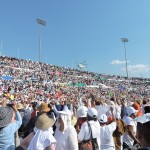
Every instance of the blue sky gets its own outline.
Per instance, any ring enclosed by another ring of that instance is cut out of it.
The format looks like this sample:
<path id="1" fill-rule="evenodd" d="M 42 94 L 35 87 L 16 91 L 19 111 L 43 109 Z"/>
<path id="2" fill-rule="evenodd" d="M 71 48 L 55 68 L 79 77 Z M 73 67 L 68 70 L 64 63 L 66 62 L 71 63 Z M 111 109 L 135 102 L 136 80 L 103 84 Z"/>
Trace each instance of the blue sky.
<path id="1" fill-rule="evenodd" d="M 77 68 L 75 62 L 79 62 L 86 61 L 88 66 L 87 70 L 100 73 L 120 75 L 126 76 L 125 67 L 124 48 L 120 38 L 125 37 L 129 39 L 129 41 L 126 45 L 127 53 L 129 76 L 135 76 L 150 77 L 150 8 L 150 0 L 74 0 L 1 0 L 0 7 L 0 43 L 2 43 L 1 51 L 2 55 L 18 57 L 18 51 L 20 58 L 29 59 L 36 61 L 38 60 L 39 36 L 40 34 L 42 39 L 41 52 L 41 61 L 62 66 Z M 37 18 L 44 19 L 47 23 L 45 27 L 43 27 L 36 23 Z"/>

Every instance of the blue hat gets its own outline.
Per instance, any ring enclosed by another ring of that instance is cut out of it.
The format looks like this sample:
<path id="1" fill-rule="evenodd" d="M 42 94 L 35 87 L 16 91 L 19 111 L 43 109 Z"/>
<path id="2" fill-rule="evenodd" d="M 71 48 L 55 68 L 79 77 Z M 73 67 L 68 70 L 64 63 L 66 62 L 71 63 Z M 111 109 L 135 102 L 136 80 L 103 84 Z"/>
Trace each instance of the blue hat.
<path id="1" fill-rule="evenodd" d="M 9 107 L 0 107 L 0 128 L 3 127 L 4 127 L 11 123 L 13 115 L 13 109 Z"/>

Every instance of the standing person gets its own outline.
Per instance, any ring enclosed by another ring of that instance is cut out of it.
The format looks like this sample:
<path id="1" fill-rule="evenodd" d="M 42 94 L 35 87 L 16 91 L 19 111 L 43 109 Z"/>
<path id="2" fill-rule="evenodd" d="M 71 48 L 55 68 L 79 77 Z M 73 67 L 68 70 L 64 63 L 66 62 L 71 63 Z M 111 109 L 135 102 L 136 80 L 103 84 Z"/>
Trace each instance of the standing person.
<path id="1" fill-rule="evenodd" d="M 126 125 L 123 121 L 120 116 L 120 114 L 118 111 L 115 115 L 116 119 L 116 123 L 117 125 L 116 129 L 113 133 L 113 136 L 115 145 L 115 149 L 118 150 L 122 150 L 123 146 L 123 136 L 126 131 Z"/>
<path id="2" fill-rule="evenodd" d="M 24 136 L 24 137 L 28 136 L 32 131 L 33 133 L 33 130 L 35 126 L 35 124 L 38 118 L 41 114 L 46 114 L 46 116 L 49 111 L 50 111 L 50 107 L 49 109 L 48 104 L 44 103 L 41 103 L 40 107 L 39 105 L 39 114 L 38 114 L 30 119 L 27 125 L 26 126 L 26 130 Z"/>
<path id="3" fill-rule="evenodd" d="M 81 129 L 78 135 L 78 143 L 80 144 L 85 141 L 90 140 L 90 138 L 91 138 L 89 133 L 90 129 L 89 130 L 88 123 L 89 123 L 90 126 L 92 131 L 91 130 L 94 139 L 95 138 L 97 139 L 98 147 L 99 145 L 99 150 L 100 150 L 100 142 L 101 144 L 100 135 L 100 126 L 97 120 L 97 114 L 98 114 L 96 109 L 94 108 L 90 108 L 87 112 L 87 118 L 88 122 L 85 122 L 82 124 Z"/>
<path id="4" fill-rule="evenodd" d="M 87 111 L 88 111 L 87 107 L 83 106 L 80 106 L 77 111 L 77 122 L 75 126 L 77 132 L 78 134 L 80 130 L 83 123 L 87 121 L 87 117 L 86 119 L 87 115 Z"/>
<path id="5" fill-rule="evenodd" d="M 23 125 L 25 129 L 31 117 L 32 109 L 30 106 L 30 104 L 28 104 L 24 103 L 24 107 L 25 105 L 24 110 L 23 124 Z"/>
<path id="6" fill-rule="evenodd" d="M 21 142 L 21 146 L 20 147 L 24 148 L 22 149 L 33 150 L 55 150 L 56 142 L 56 141 L 52 134 L 53 132 L 51 127 L 54 125 L 55 121 L 47 116 L 46 114 L 43 114 L 39 116 L 34 128 L 33 132 L 32 132 Z"/>
<path id="7" fill-rule="evenodd" d="M 143 114 L 142 115 L 142 110 L 140 104 L 140 100 L 136 100 L 133 104 L 132 106 L 135 110 L 139 110 L 138 111 L 136 115 L 138 117 L 142 116 Z"/>
<path id="8" fill-rule="evenodd" d="M 126 112 L 127 110 L 127 116 L 124 116 L 123 120 L 127 126 L 127 132 L 124 134 L 123 139 L 123 148 L 128 148 L 132 146 L 133 146 L 134 143 L 138 143 L 137 144 L 139 143 L 137 138 L 136 137 L 136 122 L 134 120 L 136 117 L 136 112 L 137 114 L 138 110 L 136 110 L 132 107 L 127 107 Z"/>
<path id="9" fill-rule="evenodd" d="M 21 116 L 16 107 L 16 104 L 15 104 L 11 107 L 13 108 L 7 107 L 1 107 L 0 110 L 0 149 L 5 150 L 14 150 L 15 148 L 14 138 L 14 134 L 20 127 L 22 123 L 22 119 Z M 16 115 L 16 119 L 15 121 L 15 117 Z"/>
<path id="10" fill-rule="evenodd" d="M 31 114 L 31 118 L 37 116 L 38 111 L 36 107 L 37 103 L 35 102 L 33 102 L 32 104 L 31 102 L 33 110 Z"/>
<path id="11" fill-rule="evenodd" d="M 56 150 L 78 150 L 77 133 L 75 129 L 71 124 L 71 112 L 69 110 L 65 110 L 63 111 L 59 111 L 59 113 L 56 124 L 56 128 L 54 136 L 57 141 L 56 148 Z"/>
<path id="12" fill-rule="evenodd" d="M 18 131 L 15 133 L 15 147 L 19 146 L 20 144 L 20 137 L 24 136 L 23 135 L 22 132 L 23 134 L 24 130 L 23 124 L 22 124 Z M 19 103 L 17 103 L 17 107 L 16 105 L 18 111 L 19 111 L 20 114 L 23 120 L 24 114 L 24 108 L 23 104 Z"/>
<path id="13" fill-rule="evenodd" d="M 150 113 L 147 114 L 146 114 L 143 116 L 139 117 L 136 119 L 137 123 L 137 137 L 140 143 L 141 147 L 139 150 L 150 150 Z"/>
<path id="14" fill-rule="evenodd" d="M 114 132 L 116 128 L 116 124 L 115 119 L 113 113 L 114 115 L 113 110 L 113 109 L 111 106 L 112 121 L 111 123 L 107 125 L 108 119 L 106 115 L 104 114 L 103 114 L 98 117 L 101 127 L 100 132 L 101 146 L 101 150 L 115 150 L 115 146 L 113 136 L 113 132 Z"/>

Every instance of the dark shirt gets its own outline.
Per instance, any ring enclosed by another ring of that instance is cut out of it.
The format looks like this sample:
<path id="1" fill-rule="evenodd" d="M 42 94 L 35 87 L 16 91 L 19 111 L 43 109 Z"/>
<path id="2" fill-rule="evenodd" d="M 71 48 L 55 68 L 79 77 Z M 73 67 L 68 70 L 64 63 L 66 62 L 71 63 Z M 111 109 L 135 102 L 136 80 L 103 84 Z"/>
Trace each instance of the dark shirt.
<path id="1" fill-rule="evenodd" d="M 150 150 L 150 147 L 145 147 L 147 148 L 140 148 L 137 150 Z"/>

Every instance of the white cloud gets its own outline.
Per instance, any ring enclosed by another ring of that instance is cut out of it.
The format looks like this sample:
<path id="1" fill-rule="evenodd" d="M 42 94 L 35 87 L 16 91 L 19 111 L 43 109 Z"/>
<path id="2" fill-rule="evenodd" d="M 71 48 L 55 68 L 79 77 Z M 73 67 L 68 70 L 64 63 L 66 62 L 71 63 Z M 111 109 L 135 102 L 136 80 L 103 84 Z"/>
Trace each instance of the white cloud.
<path id="1" fill-rule="evenodd" d="M 150 70 L 150 66 L 148 65 L 140 64 L 136 64 L 138 65 L 129 65 L 128 68 L 128 72 L 133 73 L 147 72 Z M 122 71 L 126 71 L 126 70 L 125 66 L 123 69 L 122 67 Z"/>
<path id="2" fill-rule="evenodd" d="M 126 63 L 126 61 L 116 60 L 112 60 L 111 64 L 113 65 L 124 64 Z M 127 62 L 129 62 L 128 60 Z"/>

